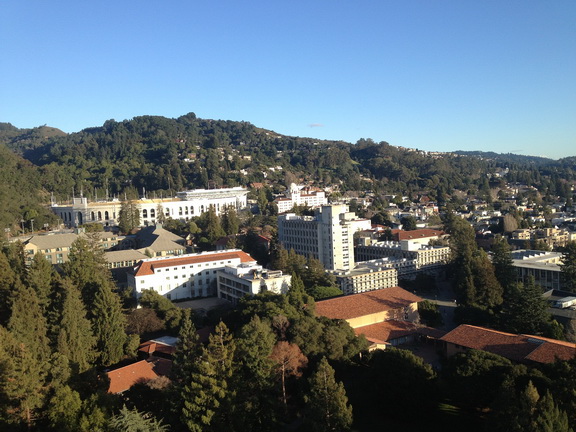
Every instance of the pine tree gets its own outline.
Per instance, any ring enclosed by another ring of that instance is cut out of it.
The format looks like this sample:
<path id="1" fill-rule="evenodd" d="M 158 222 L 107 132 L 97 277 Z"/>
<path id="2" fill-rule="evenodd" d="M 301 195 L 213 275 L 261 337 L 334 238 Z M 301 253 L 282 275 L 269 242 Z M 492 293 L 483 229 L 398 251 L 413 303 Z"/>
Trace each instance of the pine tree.
<path id="1" fill-rule="evenodd" d="M 343 384 L 335 380 L 335 375 L 334 370 L 329 364 L 324 356 L 320 362 L 317 369 L 309 379 L 310 391 L 305 397 L 306 406 L 305 411 L 305 423 L 311 431 L 323 432 L 326 431 L 345 431 L 350 430 L 353 421 L 352 412 L 352 406 L 348 404 L 348 399 Z"/>
<path id="2" fill-rule="evenodd" d="M 18 277 L 11 267 L 7 256 L 0 250 L 0 325 L 6 325 L 10 317 L 15 290 L 20 283 Z"/>
<path id="3" fill-rule="evenodd" d="M 561 259 L 561 277 L 564 289 L 568 291 L 572 291 L 576 290 L 576 242 L 570 242 L 562 249 L 563 255 Z"/>
<path id="4" fill-rule="evenodd" d="M 226 234 L 222 228 L 220 220 L 213 205 L 210 205 L 209 209 L 206 215 L 206 236 L 209 242 L 212 244 L 217 240 L 225 236 Z"/>
<path id="5" fill-rule="evenodd" d="M 279 341 L 274 347 L 271 356 L 271 358 L 276 365 L 276 370 L 281 380 L 282 400 L 285 412 L 288 413 L 288 397 L 286 389 L 286 381 L 290 376 L 299 377 L 302 375 L 302 370 L 307 366 L 308 360 L 296 344 L 291 344 L 286 341 Z"/>
<path id="6" fill-rule="evenodd" d="M 182 411 L 182 422 L 191 432 L 199 432 L 209 429 L 214 429 L 215 425 L 225 427 L 226 422 L 217 417 L 226 414 L 225 406 L 228 395 L 228 382 L 232 374 L 232 362 L 234 351 L 234 342 L 225 325 L 221 321 L 216 328 L 214 333 L 210 336 L 208 346 L 202 350 L 202 356 L 195 364 L 194 370 L 192 371 L 190 384 L 184 387 L 181 395 L 184 405 Z"/>
<path id="7" fill-rule="evenodd" d="M 240 224 L 240 221 L 237 215 L 236 208 L 232 205 L 227 206 L 223 214 L 221 223 L 223 229 L 227 235 L 234 235 L 238 233 Z"/>
<path id="8" fill-rule="evenodd" d="M 140 227 L 141 220 L 140 217 L 140 212 L 135 202 L 131 200 L 127 201 L 123 201 L 121 204 L 121 208 L 119 213 L 118 224 L 121 231 L 125 233 L 129 233 L 136 228 Z"/>
<path id="9" fill-rule="evenodd" d="M 202 347 L 200 343 L 199 337 L 190 314 L 187 314 L 183 319 L 178 338 L 179 339 L 174 358 L 172 370 L 172 379 L 176 386 L 182 388 L 189 383 L 196 362 L 200 359 L 202 352 Z"/>
<path id="10" fill-rule="evenodd" d="M 164 432 L 169 430 L 168 425 L 163 425 L 161 421 L 156 420 L 151 414 L 142 413 L 135 409 L 130 410 L 124 406 L 117 415 L 111 418 L 109 422 L 109 428 L 110 432 Z"/>
<path id="11" fill-rule="evenodd" d="M 94 298 L 93 311 L 91 320 L 93 332 L 96 339 L 96 345 L 99 356 L 98 362 L 102 365 L 107 366 L 116 363 L 122 358 L 124 351 L 124 345 L 126 340 L 125 325 L 125 318 L 122 313 L 120 300 L 118 296 L 114 293 L 106 286 L 99 285 Z"/>
<path id="12" fill-rule="evenodd" d="M 91 324 L 86 315 L 86 311 L 78 290 L 70 281 L 64 280 L 62 285 L 63 293 L 63 298 L 62 309 L 60 313 L 61 317 L 57 343 L 57 350 L 69 359 L 74 370 L 81 373 L 88 369 L 91 365 L 94 359 L 95 338 L 92 332 Z"/>
<path id="13" fill-rule="evenodd" d="M 26 282 L 27 286 L 35 290 L 41 307 L 44 313 L 46 311 L 49 303 L 49 298 L 51 291 L 51 287 L 53 275 L 53 266 L 45 259 L 43 253 L 37 252 L 34 257 L 31 264 L 28 269 L 27 273 Z"/>
<path id="14" fill-rule="evenodd" d="M 516 280 L 516 271 L 513 265 L 510 250 L 511 252 L 510 246 L 505 238 L 501 237 L 496 239 L 492 249 L 493 254 L 492 259 L 495 274 L 503 290 L 505 298 L 507 294 L 512 287 Z"/>

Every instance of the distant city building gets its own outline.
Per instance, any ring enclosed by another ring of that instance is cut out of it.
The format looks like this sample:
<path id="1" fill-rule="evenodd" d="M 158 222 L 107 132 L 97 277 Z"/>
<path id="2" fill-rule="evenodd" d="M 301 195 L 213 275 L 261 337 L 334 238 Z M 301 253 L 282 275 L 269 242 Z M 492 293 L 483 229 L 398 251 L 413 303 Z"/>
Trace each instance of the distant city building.
<path id="1" fill-rule="evenodd" d="M 218 215 L 226 208 L 232 206 L 237 209 L 245 208 L 247 204 L 247 198 L 248 190 L 241 187 L 220 189 L 200 189 L 178 192 L 176 198 L 143 198 L 133 201 L 140 214 L 141 226 L 154 225 L 157 221 L 159 208 L 163 211 L 165 216 L 173 219 L 188 220 L 192 217 L 199 216 L 213 206 Z M 51 210 L 68 226 L 76 227 L 83 224 L 96 222 L 101 223 L 105 226 L 113 226 L 117 225 L 122 202 L 118 199 L 89 202 L 87 197 L 74 197 L 70 204 L 60 204 L 52 203 Z"/>
<path id="2" fill-rule="evenodd" d="M 142 260 L 128 275 L 128 285 L 136 297 L 140 297 L 143 290 L 148 289 L 155 291 L 171 300 L 212 296 L 217 295 L 217 271 L 231 265 L 239 265 L 243 263 L 257 264 L 251 256 L 240 250 L 232 249 L 230 250 L 183 255 L 176 257 L 159 257 Z"/>
<path id="3" fill-rule="evenodd" d="M 348 211 L 348 205 L 325 205 L 316 210 L 315 216 L 297 216 L 292 213 L 278 216 L 278 238 L 286 250 L 292 249 L 299 254 L 316 258 L 329 270 L 349 269 L 354 267 L 354 234 L 358 231 L 372 228 L 370 220 L 357 218 L 355 214 Z"/>
<path id="4" fill-rule="evenodd" d="M 306 206 L 310 208 L 314 208 L 329 204 L 324 191 L 310 191 L 310 190 L 292 183 L 284 198 L 279 198 L 274 201 L 278 207 L 278 213 L 283 213 L 291 211 L 295 205 L 302 206 Z"/>
<path id="5" fill-rule="evenodd" d="M 229 265 L 217 271 L 217 285 L 218 297 L 224 299 L 236 304 L 239 299 L 247 295 L 254 295 L 262 292 L 269 291 L 278 294 L 287 294 L 291 283 L 291 276 L 282 274 L 280 270 L 275 271 L 263 269 L 263 267 L 254 263 L 243 263 L 238 265 Z"/>

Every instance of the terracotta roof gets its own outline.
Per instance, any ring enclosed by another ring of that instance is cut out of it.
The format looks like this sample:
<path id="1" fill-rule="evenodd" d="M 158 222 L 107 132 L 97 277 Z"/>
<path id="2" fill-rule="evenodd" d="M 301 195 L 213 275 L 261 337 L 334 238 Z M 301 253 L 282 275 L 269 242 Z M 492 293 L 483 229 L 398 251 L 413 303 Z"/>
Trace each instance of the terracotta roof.
<path id="1" fill-rule="evenodd" d="M 397 241 L 405 240 L 409 240 L 421 238 L 431 237 L 444 235 L 446 233 L 440 230 L 424 229 L 419 229 L 410 231 L 406 231 L 397 229 L 393 229 L 392 234 L 393 238 Z"/>
<path id="2" fill-rule="evenodd" d="M 219 261 L 235 259 L 240 259 L 240 262 L 251 262 L 255 261 L 251 256 L 244 252 L 237 250 L 239 251 L 228 252 L 224 251 L 220 253 L 203 253 L 184 256 L 171 258 L 154 259 L 144 260 L 139 263 L 135 270 L 135 276 L 141 276 L 154 274 L 154 268 L 160 268 L 171 267 L 202 263 L 215 261 Z"/>
<path id="3" fill-rule="evenodd" d="M 174 346 L 169 345 L 165 344 L 152 340 L 144 342 L 140 345 L 138 351 L 146 353 L 150 355 L 157 352 L 172 355 L 174 354 L 176 350 Z"/>
<path id="4" fill-rule="evenodd" d="M 349 319 L 381 312 L 405 307 L 415 302 L 423 301 L 421 298 L 399 287 L 393 287 L 345 296 L 316 302 L 316 311 L 318 315 L 324 316 L 334 319 Z"/>
<path id="5" fill-rule="evenodd" d="M 357 335 L 363 334 L 368 341 L 381 344 L 405 336 L 418 333 L 418 329 L 417 326 L 410 322 L 393 320 L 386 321 L 361 327 L 355 328 L 354 331 Z"/>
<path id="6" fill-rule="evenodd" d="M 109 393 L 120 393 L 127 390 L 136 383 L 149 381 L 158 377 L 158 374 L 153 370 L 154 364 L 144 360 L 143 360 L 112 371 L 106 372 L 110 381 Z"/>
<path id="7" fill-rule="evenodd" d="M 470 348 L 490 352 L 518 362 L 534 361 L 540 363 L 550 363 L 557 359 L 566 360 L 576 357 L 576 344 L 537 336 L 512 334 L 481 327 L 472 326 L 463 324 L 441 338 L 442 341 Z"/>

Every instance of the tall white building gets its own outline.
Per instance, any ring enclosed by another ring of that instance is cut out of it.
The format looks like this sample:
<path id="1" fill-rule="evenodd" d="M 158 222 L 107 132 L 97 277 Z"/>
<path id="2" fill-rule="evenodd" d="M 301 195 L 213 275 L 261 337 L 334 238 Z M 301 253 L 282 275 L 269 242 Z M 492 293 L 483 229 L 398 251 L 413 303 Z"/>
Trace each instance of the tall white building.
<path id="1" fill-rule="evenodd" d="M 348 211 L 348 206 L 343 204 L 325 205 L 316 210 L 315 216 L 297 216 L 292 213 L 278 216 L 278 237 L 284 248 L 288 250 L 293 249 L 299 254 L 319 259 L 326 269 L 330 270 L 349 269 L 354 267 L 354 232 L 371 228 L 370 220 L 357 218 L 354 213 Z"/>
<path id="2" fill-rule="evenodd" d="M 192 217 L 199 216 L 213 206 L 217 214 L 221 212 L 227 207 L 232 206 L 237 209 L 245 208 L 247 204 L 247 198 L 248 190 L 241 187 L 220 189 L 200 189 L 178 192 L 176 198 L 143 198 L 133 201 L 140 213 L 140 218 L 142 226 L 153 225 L 157 222 L 159 209 L 163 211 L 166 217 L 174 219 L 188 220 Z M 91 202 L 85 197 L 75 198 L 71 202 L 63 205 L 52 203 L 51 210 L 68 226 L 74 227 L 87 223 L 98 222 L 106 226 L 112 226 L 117 225 L 122 202 L 118 199 Z"/>

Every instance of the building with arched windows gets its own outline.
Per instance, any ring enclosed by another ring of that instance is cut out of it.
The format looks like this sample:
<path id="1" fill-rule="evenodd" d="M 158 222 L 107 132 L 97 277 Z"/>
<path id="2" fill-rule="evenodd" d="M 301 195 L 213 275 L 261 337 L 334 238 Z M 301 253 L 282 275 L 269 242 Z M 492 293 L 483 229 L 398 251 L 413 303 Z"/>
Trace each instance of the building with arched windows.
<path id="1" fill-rule="evenodd" d="M 140 214 L 141 226 L 155 225 L 160 212 L 164 213 L 165 217 L 174 219 L 187 220 L 199 216 L 213 206 L 218 215 L 227 208 L 231 206 L 238 210 L 246 207 L 248 190 L 241 187 L 220 189 L 200 189 L 178 192 L 176 197 L 170 198 L 143 198 L 133 201 Z M 113 226 L 117 225 L 122 202 L 118 199 L 89 202 L 87 197 L 74 197 L 71 202 L 62 204 L 52 203 L 51 208 L 67 227 L 76 227 L 83 224 L 96 222 L 106 226 Z"/>

